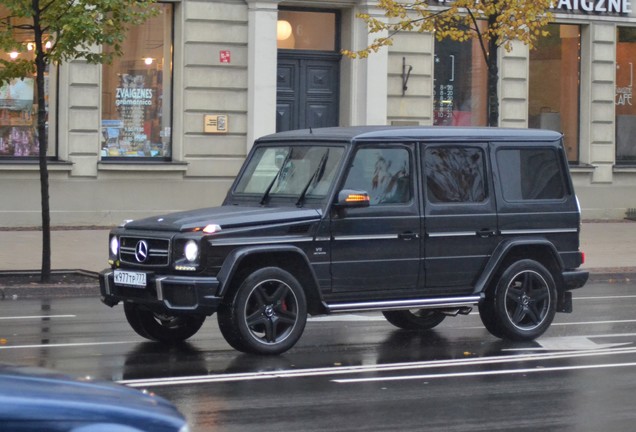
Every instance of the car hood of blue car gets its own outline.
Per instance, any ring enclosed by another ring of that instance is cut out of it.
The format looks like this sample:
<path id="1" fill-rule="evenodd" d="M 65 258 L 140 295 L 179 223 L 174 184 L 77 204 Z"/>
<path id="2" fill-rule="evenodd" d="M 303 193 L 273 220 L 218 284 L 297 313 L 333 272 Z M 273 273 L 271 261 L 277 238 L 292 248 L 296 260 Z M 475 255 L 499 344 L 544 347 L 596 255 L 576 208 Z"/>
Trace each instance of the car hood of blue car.
<path id="1" fill-rule="evenodd" d="M 155 395 L 112 383 L 95 381 L 73 377 L 44 369 L 0 364 L 0 425 L 4 422 L 71 421 L 81 423 L 103 423 L 120 424 L 145 430 L 178 431 L 185 423 L 184 418 L 171 403 Z"/>

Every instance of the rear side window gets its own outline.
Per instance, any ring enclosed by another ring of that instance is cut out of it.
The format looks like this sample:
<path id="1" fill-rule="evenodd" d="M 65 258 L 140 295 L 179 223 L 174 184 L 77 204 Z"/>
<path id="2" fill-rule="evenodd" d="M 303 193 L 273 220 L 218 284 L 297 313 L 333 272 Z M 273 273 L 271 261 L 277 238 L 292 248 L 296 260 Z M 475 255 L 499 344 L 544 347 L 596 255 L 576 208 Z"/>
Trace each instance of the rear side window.
<path id="1" fill-rule="evenodd" d="M 503 196 L 506 201 L 544 200 L 553 200 L 565 198 L 566 189 L 558 153 L 554 149 L 548 148 L 541 149 L 531 148 L 523 149 L 500 149 L 497 153 L 497 160 Z"/>
<path id="2" fill-rule="evenodd" d="M 432 203 L 479 203 L 485 201 L 487 197 L 485 174 L 486 170 L 483 150 L 479 148 L 454 146 L 445 146 L 443 147 L 430 147 L 425 150 L 425 158 L 426 184 L 428 201 Z"/>

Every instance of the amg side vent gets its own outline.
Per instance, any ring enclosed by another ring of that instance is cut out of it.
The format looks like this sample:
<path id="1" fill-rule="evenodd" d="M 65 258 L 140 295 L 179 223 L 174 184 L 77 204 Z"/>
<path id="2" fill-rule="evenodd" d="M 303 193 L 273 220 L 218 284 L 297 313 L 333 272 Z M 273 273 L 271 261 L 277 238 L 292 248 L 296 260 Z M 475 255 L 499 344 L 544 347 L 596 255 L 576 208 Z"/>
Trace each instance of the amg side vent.
<path id="1" fill-rule="evenodd" d="M 301 225 L 297 225 L 290 227 L 288 232 L 291 234 L 304 234 L 308 232 L 309 230 L 309 226 L 308 224 L 305 224 Z"/>

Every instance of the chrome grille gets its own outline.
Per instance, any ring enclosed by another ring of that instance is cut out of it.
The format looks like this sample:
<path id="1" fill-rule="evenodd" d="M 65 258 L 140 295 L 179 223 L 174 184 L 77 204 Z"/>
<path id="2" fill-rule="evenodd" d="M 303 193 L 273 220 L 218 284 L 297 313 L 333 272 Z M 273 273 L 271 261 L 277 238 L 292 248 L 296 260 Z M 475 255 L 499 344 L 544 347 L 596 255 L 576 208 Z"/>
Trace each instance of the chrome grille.
<path id="1" fill-rule="evenodd" d="M 169 263 L 170 239 L 164 239 L 141 237 L 120 237 L 120 260 L 125 263 L 146 266 L 167 266 Z M 137 259 L 140 242 L 144 242 L 146 249 L 146 259 L 142 261 Z"/>

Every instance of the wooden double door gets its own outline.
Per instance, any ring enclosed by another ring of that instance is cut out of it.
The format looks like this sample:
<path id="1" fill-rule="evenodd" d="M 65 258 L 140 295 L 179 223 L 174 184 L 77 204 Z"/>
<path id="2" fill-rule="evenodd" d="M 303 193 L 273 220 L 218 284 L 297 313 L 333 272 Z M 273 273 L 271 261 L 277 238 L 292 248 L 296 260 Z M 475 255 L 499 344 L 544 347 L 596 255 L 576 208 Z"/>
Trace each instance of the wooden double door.
<path id="1" fill-rule="evenodd" d="M 339 108 L 340 54 L 336 53 L 301 53 L 294 51 L 278 50 L 276 124 L 277 132 L 296 129 L 338 126 Z"/>

